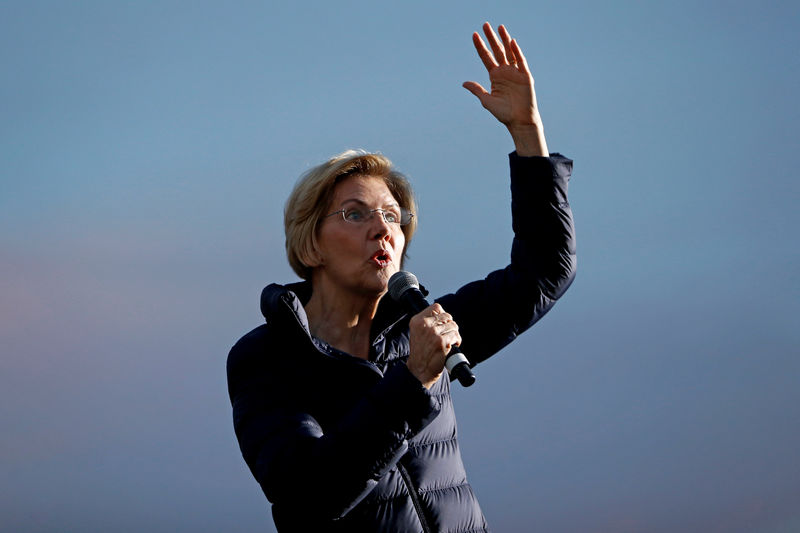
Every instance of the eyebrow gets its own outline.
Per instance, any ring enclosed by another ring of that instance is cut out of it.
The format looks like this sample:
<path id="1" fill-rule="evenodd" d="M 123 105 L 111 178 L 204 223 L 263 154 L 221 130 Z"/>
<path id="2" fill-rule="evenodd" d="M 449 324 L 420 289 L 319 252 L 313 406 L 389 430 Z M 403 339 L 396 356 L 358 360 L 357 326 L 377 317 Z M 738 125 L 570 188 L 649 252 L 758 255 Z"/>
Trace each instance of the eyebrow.
<path id="1" fill-rule="evenodd" d="M 345 200 L 341 202 L 340 206 L 343 206 L 348 203 L 356 203 L 360 205 L 365 207 L 369 207 L 365 202 L 359 199 L 355 198 L 351 198 Z M 395 207 L 400 207 L 396 201 L 389 203 L 385 204 L 380 208 Z"/>

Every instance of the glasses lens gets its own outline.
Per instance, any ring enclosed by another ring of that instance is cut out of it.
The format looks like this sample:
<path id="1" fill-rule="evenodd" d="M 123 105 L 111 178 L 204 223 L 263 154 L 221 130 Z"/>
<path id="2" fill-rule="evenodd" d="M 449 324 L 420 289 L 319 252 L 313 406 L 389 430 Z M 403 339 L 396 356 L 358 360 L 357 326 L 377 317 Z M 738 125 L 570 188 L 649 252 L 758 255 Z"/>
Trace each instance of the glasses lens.
<path id="1" fill-rule="evenodd" d="M 400 208 L 390 208 L 382 211 L 384 219 L 387 223 L 401 224 L 401 217 L 402 219 Z"/>
<path id="2" fill-rule="evenodd" d="M 369 218 L 369 212 L 365 210 L 353 207 L 354 208 L 349 208 L 342 211 L 343 217 L 347 222 L 356 223 L 361 223 L 365 221 Z"/>
<path id="3" fill-rule="evenodd" d="M 371 210 L 359 207 L 350 207 L 341 211 L 344 220 L 350 223 L 359 224 L 363 223 L 370 219 L 374 212 L 379 212 L 384 219 L 386 223 L 404 225 L 409 224 L 414 215 L 404 208 L 394 207 L 386 209 L 381 209 Z"/>

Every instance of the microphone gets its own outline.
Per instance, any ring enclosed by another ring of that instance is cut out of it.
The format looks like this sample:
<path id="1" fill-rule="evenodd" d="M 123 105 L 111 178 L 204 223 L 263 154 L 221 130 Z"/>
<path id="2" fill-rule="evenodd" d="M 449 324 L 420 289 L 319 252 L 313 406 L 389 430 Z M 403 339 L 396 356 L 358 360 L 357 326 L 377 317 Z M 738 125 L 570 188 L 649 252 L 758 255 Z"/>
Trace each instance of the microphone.
<path id="1" fill-rule="evenodd" d="M 389 278 L 388 290 L 392 298 L 414 314 L 418 313 L 429 306 L 419 287 L 418 279 L 414 274 L 404 271 L 399 271 Z M 445 361 L 445 367 L 450 375 L 455 378 L 465 387 L 471 386 L 477 379 L 469 366 L 469 362 L 457 345 L 453 345 Z"/>

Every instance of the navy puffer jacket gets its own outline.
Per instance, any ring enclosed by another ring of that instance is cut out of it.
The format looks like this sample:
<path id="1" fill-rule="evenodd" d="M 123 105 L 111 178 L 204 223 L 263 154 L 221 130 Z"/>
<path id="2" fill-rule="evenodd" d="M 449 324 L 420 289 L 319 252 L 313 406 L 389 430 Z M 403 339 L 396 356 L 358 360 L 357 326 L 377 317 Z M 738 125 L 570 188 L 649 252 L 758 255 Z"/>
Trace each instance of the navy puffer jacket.
<path id="1" fill-rule="evenodd" d="M 233 408 L 234 427 L 244 459 L 270 502 L 276 526 L 279 532 L 365 531 L 408 532 L 488 532 L 487 524 L 466 477 L 459 450 L 449 380 L 441 379 L 428 391 L 405 367 L 409 349 L 408 324 L 410 318 L 389 297 L 382 299 L 372 327 L 372 343 L 368 361 L 343 353 L 311 336 L 303 305 L 311 296 L 311 285 L 306 282 L 285 286 L 271 284 L 262 291 L 261 308 L 267 322 L 242 337 L 231 350 L 227 366 L 229 393 Z M 510 154 L 514 238 L 510 265 L 437 300 L 459 325 L 463 350 L 473 365 L 487 359 L 542 317 L 571 284 L 575 270 L 575 246 L 572 216 L 567 200 L 567 185 L 573 162 L 559 155 L 526 158 Z"/>

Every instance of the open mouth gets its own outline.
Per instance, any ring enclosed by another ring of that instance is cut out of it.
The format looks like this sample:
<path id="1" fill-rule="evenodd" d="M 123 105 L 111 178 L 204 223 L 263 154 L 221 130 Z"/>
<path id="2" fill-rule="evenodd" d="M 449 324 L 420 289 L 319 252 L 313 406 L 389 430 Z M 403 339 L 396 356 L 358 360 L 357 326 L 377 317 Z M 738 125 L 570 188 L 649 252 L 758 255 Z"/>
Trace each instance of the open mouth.
<path id="1" fill-rule="evenodd" d="M 372 263 L 381 268 L 384 268 L 390 264 L 392 260 L 390 253 L 385 250 L 378 250 L 372 255 L 370 259 Z"/>

